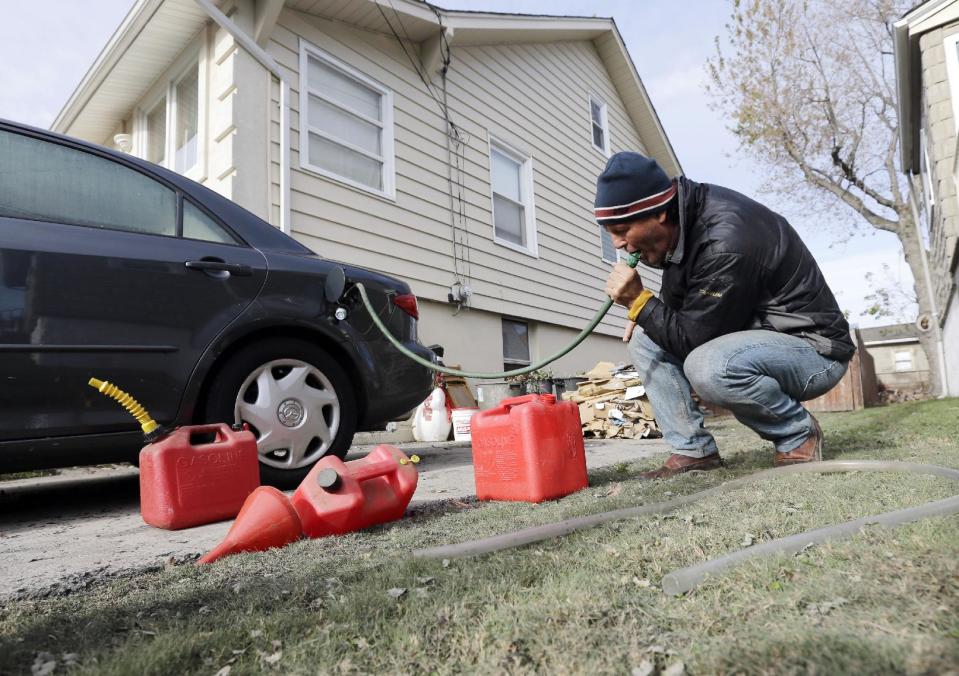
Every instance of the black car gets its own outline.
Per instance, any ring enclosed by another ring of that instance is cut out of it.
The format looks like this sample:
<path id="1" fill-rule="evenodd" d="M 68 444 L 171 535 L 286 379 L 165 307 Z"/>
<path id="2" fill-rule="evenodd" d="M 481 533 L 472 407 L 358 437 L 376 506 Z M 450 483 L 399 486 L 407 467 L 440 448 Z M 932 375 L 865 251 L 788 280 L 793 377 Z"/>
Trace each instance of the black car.
<path id="1" fill-rule="evenodd" d="M 112 382 L 135 397 L 157 421 L 166 426 L 218 421 L 248 423 L 257 437 L 264 483 L 294 485 L 322 455 L 344 456 L 356 431 L 377 429 L 407 414 L 430 393 L 431 372 L 402 355 L 378 332 L 350 284 L 361 280 L 392 333 L 426 359 L 433 354 L 417 342 L 415 298 L 406 283 L 379 273 L 323 259 L 279 230 L 213 191 L 164 168 L 109 149 L 18 124 L 0 121 L 0 472 L 134 459 L 143 442 L 137 423 L 119 405 L 87 385 L 90 377 Z M 334 281 L 345 270 L 347 294 L 339 299 L 324 295 L 328 273 Z"/>

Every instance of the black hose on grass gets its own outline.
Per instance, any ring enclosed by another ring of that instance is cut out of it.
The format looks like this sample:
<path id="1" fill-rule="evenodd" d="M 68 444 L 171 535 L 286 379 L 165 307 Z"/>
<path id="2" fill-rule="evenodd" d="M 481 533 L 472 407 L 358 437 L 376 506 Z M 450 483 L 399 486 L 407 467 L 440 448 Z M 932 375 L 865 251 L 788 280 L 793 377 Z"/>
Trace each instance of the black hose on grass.
<path id="1" fill-rule="evenodd" d="M 795 474 L 861 471 L 870 472 L 903 472 L 938 476 L 959 481 L 959 470 L 936 465 L 890 461 L 843 460 L 800 464 L 763 471 L 725 483 L 715 487 L 655 504 L 620 509 L 561 521 L 467 542 L 414 550 L 414 558 L 453 558 L 479 555 L 521 546 L 566 535 L 575 531 L 618 520 L 668 512 L 706 497 L 731 491 L 762 480 Z M 878 525 L 892 527 L 934 516 L 959 513 L 959 494 L 949 498 L 906 509 L 882 513 L 828 526 L 749 547 L 691 566 L 670 572 L 662 578 L 661 585 L 664 592 L 674 595 L 682 594 L 694 588 L 708 576 L 718 574 L 748 558 L 783 553 L 794 553 L 811 544 L 850 538 L 867 525 Z"/>

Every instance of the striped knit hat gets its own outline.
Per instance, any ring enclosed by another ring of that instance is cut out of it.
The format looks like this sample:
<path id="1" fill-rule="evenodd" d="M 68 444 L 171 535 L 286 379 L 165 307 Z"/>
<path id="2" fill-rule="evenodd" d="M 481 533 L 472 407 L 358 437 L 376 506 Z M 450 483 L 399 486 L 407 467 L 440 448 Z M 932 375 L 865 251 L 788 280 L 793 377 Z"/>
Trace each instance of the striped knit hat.
<path id="1" fill-rule="evenodd" d="M 676 186 L 655 160 L 634 152 L 620 152 L 610 158 L 604 170 L 597 180 L 597 191 L 594 205 L 596 218 L 600 225 L 610 225 L 634 219 L 642 214 L 664 207 L 676 193 Z"/>

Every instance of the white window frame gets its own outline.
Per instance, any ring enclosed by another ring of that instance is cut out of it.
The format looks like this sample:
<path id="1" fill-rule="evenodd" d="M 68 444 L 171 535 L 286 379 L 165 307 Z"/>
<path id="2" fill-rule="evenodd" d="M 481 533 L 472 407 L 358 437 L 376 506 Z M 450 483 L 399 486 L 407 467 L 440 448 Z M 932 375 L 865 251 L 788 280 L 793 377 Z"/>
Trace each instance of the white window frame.
<path id="1" fill-rule="evenodd" d="M 600 248 L 601 258 L 605 263 L 615 264 L 619 262 L 621 258 L 621 250 L 614 247 L 615 257 L 612 261 L 605 256 L 602 240 L 604 236 L 609 237 L 612 244 L 612 236 L 603 225 L 599 224 L 600 236 Z"/>
<path id="2" fill-rule="evenodd" d="M 959 150 L 959 32 L 946 36 L 943 40 L 943 44 L 949 88 L 954 127 L 956 134 L 956 149 Z M 956 154 L 953 166 L 953 178 L 957 191 L 959 190 L 959 154 Z"/>
<path id="3" fill-rule="evenodd" d="M 893 351 L 893 360 L 894 370 L 897 372 L 906 372 L 914 370 L 914 362 L 912 350 Z M 900 369 L 900 363 L 907 360 L 899 358 L 903 355 L 908 358 L 908 366 Z"/>
<path id="4" fill-rule="evenodd" d="M 920 177 L 922 184 L 923 201 L 922 208 L 925 224 L 920 218 L 920 230 L 925 248 L 929 251 L 930 232 L 933 226 L 937 196 L 935 190 L 936 180 L 932 170 L 933 165 L 930 159 L 929 152 L 928 138 L 925 128 L 924 117 L 920 129 L 920 152 L 924 161 L 920 169 Z"/>
<path id="5" fill-rule="evenodd" d="M 495 243 L 534 258 L 538 258 L 538 251 L 532 157 L 512 146 L 491 135 L 488 138 L 489 184 L 490 210 L 493 239 Z M 521 165 L 520 172 L 520 178 L 525 218 L 525 225 L 527 248 L 497 236 L 495 223 L 494 204 L 492 152 L 494 149 L 512 159 Z"/>
<path id="6" fill-rule="evenodd" d="M 610 134 L 608 118 L 608 107 L 604 100 L 591 93 L 588 96 L 587 118 L 589 125 L 589 137 L 591 146 L 602 154 L 606 158 L 610 158 Z M 593 131 L 592 104 L 595 102 L 600 108 L 601 124 L 604 136 L 604 145 L 601 147 L 596 145 L 593 139 Z"/>
<path id="7" fill-rule="evenodd" d="M 533 355 L 531 340 L 532 327 L 529 321 L 506 316 L 501 316 L 501 337 L 503 352 L 503 362 L 505 370 L 513 370 L 519 368 L 523 368 L 531 364 Z M 516 324 L 522 324 L 526 326 L 526 336 L 528 359 L 524 360 L 507 357 L 505 353 L 506 343 L 502 338 L 503 328 L 503 322 L 510 322 Z"/>
<path id="8" fill-rule="evenodd" d="M 947 75 L 950 86 L 950 95 L 953 118 L 954 128 L 957 134 L 959 134 L 959 53 L 957 53 L 957 43 L 959 43 L 959 33 L 955 33 L 947 36 L 943 39 L 943 46 L 945 55 Z"/>
<path id="9" fill-rule="evenodd" d="M 170 156 L 169 148 L 171 144 L 170 135 L 170 129 L 171 123 L 170 114 L 169 83 L 167 83 L 159 93 L 153 95 L 143 107 L 138 111 L 135 151 L 136 156 L 149 160 L 148 153 L 148 145 L 149 139 L 147 117 L 156 108 L 162 99 L 164 100 L 164 130 L 165 134 L 164 151 L 164 161 L 158 165 L 168 167 Z"/>
<path id="10" fill-rule="evenodd" d="M 165 156 L 162 165 L 175 172 L 176 138 L 176 87 L 193 69 L 197 69 L 198 84 L 197 129 L 197 160 L 193 167 L 182 174 L 198 183 L 207 179 L 207 158 L 206 147 L 207 143 L 208 95 L 208 82 L 207 77 L 208 67 L 206 35 L 204 30 L 194 43 L 179 57 L 171 68 L 160 78 L 143 99 L 137 110 L 134 120 L 134 155 L 146 159 L 147 155 L 147 116 L 162 99 L 166 96 L 165 127 Z"/>
<path id="11" fill-rule="evenodd" d="M 390 89 L 309 42 L 301 38 L 299 66 L 300 71 L 299 124 L 299 165 L 301 169 L 366 192 L 395 201 L 395 143 L 393 93 Z M 340 71 L 345 75 L 382 94 L 381 105 L 382 121 L 361 117 L 366 121 L 381 127 L 382 157 L 377 156 L 364 149 L 345 143 L 340 139 L 333 139 L 319 129 L 309 125 L 308 116 L 310 93 L 339 108 L 343 107 L 324 96 L 322 92 L 308 89 L 308 63 L 311 56 Z M 327 170 L 309 162 L 309 132 L 317 134 L 349 149 L 382 162 L 382 191 L 378 189 Z"/>

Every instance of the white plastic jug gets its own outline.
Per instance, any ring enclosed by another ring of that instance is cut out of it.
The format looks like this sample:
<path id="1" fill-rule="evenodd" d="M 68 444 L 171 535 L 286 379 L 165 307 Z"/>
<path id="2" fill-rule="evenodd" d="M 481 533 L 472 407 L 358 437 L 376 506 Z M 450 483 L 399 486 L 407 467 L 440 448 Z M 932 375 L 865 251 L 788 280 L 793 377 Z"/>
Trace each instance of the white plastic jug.
<path id="1" fill-rule="evenodd" d="M 417 407 L 413 420 L 412 429 L 414 440 L 422 442 L 447 441 L 451 426 L 450 412 L 446 405 L 446 395 L 442 388 L 436 387 L 428 398 Z"/>

